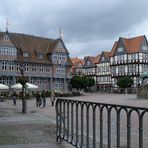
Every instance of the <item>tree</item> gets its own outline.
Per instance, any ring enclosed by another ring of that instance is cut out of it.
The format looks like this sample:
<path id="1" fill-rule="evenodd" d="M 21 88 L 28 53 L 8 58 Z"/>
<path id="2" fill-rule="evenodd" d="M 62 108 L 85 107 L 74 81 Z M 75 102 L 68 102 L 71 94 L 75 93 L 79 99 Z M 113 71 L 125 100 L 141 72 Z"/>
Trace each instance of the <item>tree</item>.
<path id="1" fill-rule="evenodd" d="M 17 82 L 21 84 L 22 86 L 22 113 L 26 113 L 27 109 L 27 104 L 26 100 L 24 96 L 24 91 L 26 83 L 30 80 L 26 77 L 23 76 L 23 74 L 21 78 L 20 76 L 17 80 Z"/>
<path id="2" fill-rule="evenodd" d="M 93 78 L 89 77 L 88 78 L 88 85 L 87 85 L 89 88 L 95 85 L 95 80 Z"/>
<path id="3" fill-rule="evenodd" d="M 88 85 L 88 78 L 86 76 L 82 76 L 81 78 L 80 76 L 80 84 L 82 89 L 86 89 Z"/>
<path id="4" fill-rule="evenodd" d="M 130 78 L 132 77 L 126 76 L 119 78 L 117 82 L 117 85 L 121 88 L 125 89 L 132 86 L 133 84 L 133 80 Z"/>
<path id="5" fill-rule="evenodd" d="M 75 76 L 70 79 L 70 83 L 72 87 L 72 88 L 76 88 L 78 91 L 78 88 L 81 88 L 81 84 L 80 80 L 81 82 L 80 78 L 81 80 L 80 76 Z"/>
<path id="6" fill-rule="evenodd" d="M 76 88 L 78 91 L 79 88 L 84 89 L 86 89 L 88 86 L 90 88 L 91 87 L 95 84 L 95 80 L 92 78 L 91 78 L 84 76 L 75 76 L 71 78 L 70 83 L 72 87 L 72 88 Z"/>

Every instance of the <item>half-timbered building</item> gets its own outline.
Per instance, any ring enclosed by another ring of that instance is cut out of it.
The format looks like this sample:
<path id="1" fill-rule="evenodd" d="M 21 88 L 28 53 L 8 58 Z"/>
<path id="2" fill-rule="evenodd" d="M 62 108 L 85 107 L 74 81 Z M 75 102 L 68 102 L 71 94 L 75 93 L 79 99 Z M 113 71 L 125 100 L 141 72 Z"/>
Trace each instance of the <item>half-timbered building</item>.
<path id="1" fill-rule="evenodd" d="M 110 64 L 110 52 L 106 52 L 104 50 L 100 56 L 98 63 L 96 63 L 96 78 L 97 82 L 96 80 L 97 90 L 100 91 L 110 91 L 111 85 L 111 79 Z"/>
<path id="2" fill-rule="evenodd" d="M 124 38 L 120 37 L 119 40 L 114 43 L 111 53 L 110 61 L 111 73 L 112 84 L 115 88 L 117 85 L 117 79 L 123 76 L 129 76 L 133 79 L 134 83 L 133 87 L 136 87 L 138 82 L 138 79 L 141 73 L 148 71 L 148 45 L 146 37 L 143 35 L 141 36 L 139 36 L 131 38 Z"/>

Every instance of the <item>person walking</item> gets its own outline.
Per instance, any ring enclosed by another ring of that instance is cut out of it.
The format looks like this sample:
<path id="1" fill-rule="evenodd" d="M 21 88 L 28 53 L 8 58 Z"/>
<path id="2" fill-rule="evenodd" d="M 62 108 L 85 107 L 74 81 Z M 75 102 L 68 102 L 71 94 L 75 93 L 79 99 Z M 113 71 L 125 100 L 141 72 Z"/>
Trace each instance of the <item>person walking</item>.
<path id="1" fill-rule="evenodd" d="M 50 98 L 52 106 L 54 106 L 55 96 L 54 90 L 52 90 L 51 93 Z"/>
<path id="2" fill-rule="evenodd" d="M 17 95 L 15 91 L 12 96 L 12 98 L 14 106 L 16 106 L 16 99 Z"/>
<path id="3" fill-rule="evenodd" d="M 44 89 L 41 94 L 41 95 L 43 102 L 43 107 L 47 106 L 46 105 L 46 94 Z"/>
<path id="4" fill-rule="evenodd" d="M 38 91 L 37 91 L 35 96 L 36 98 L 36 107 L 39 107 L 40 101 L 40 95 Z"/>

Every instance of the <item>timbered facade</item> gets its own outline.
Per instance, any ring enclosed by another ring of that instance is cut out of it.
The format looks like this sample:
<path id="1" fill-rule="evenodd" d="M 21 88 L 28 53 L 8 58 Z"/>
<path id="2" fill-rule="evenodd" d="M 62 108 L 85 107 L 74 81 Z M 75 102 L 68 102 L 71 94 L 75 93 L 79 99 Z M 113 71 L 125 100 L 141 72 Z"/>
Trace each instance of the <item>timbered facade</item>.
<path id="1" fill-rule="evenodd" d="M 51 39 L 40 37 L 23 34 L 15 33 L 11 33 L 7 31 L 5 32 L 0 32 L 0 83 L 6 84 L 7 85 L 11 85 L 16 83 L 16 81 L 17 77 L 21 76 L 20 69 L 20 65 L 24 64 L 25 68 L 24 75 L 29 78 L 30 83 L 34 84 L 39 86 L 39 90 L 50 90 L 54 89 L 55 91 L 66 92 L 68 88 L 68 82 L 71 77 L 71 71 L 72 63 L 69 57 L 69 54 L 66 48 L 62 39 L 61 38 L 55 39 Z"/>
<path id="2" fill-rule="evenodd" d="M 96 83 L 97 87 L 97 90 L 102 91 L 109 91 L 111 87 L 111 79 L 110 64 L 110 52 L 102 52 L 102 54 L 100 56 L 98 63 L 96 65 L 96 75 L 97 79 Z"/>
<path id="3" fill-rule="evenodd" d="M 96 83 L 96 63 L 98 63 L 100 55 L 95 56 L 97 57 L 93 57 L 89 56 L 84 58 L 85 62 L 83 67 L 84 71 L 84 75 L 86 75 L 86 76 L 94 78 L 94 79 Z"/>
<path id="4" fill-rule="evenodd" d="M 134 82 L 133 88 L 134 86 L 135 88 L 138 82 L 138 79 L 141 73 L 148 71 L 148 45 L 147 40 L 145 36 L 137 36 L 139 37 L 129 38 L 119 38 L 119 40 L 114 43 L 111 53 L 110 61 L 111 73 L 112 84 L 115 88 L 117 85 L 117 79 L 123 76 L 131 76 Z"/>

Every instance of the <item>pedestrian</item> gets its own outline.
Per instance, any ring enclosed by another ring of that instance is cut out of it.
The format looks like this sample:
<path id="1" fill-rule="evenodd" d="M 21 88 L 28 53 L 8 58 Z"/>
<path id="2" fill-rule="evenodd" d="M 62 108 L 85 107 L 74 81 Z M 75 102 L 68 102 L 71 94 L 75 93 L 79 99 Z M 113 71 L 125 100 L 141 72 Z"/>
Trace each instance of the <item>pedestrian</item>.
<path id="1" fill-rule="evenodd" d="M 39 108 L 42 104 L 42 100 L 41 91 L 39 91 Z"/>
<path id="2" fill-rule="evenodd" d="M 43 107 L 47 106 L 46 105 L 46 94 L 44 89 L 41 94 L 41 95 L 43 102 Z"/>
<path id="3" fill-rule="evenodd" d="M 52 90 L 51 93 L 50 98 L 52 106 L 54 106 L 55 96 L 54 90 Z"/>
<path id="4" fill-rule="evenodd" d="M 41 106 L 39 105 L 40 101 L 40 95 L 38 91 L 37 91 L 35 95 L 36 99 L 36 107 L 37 107 Z"/>
<path id="5" fill-rule="evenodd" d="M 15 91 L 12 96 L 12 98 L 14 106 L 16 105 L 16 99 L 17 95 Z"/>

